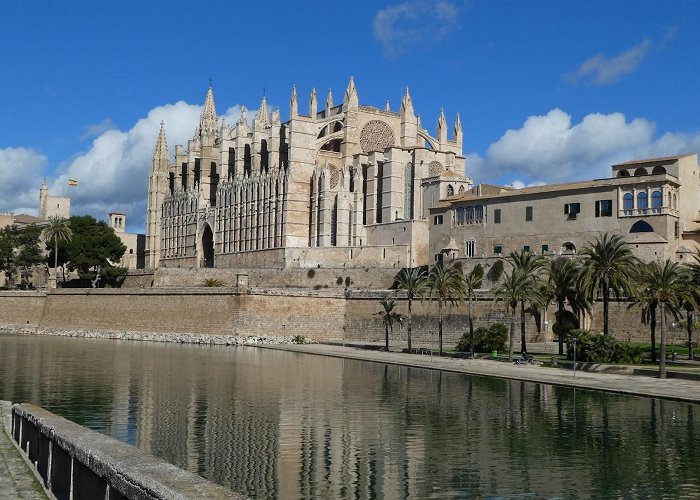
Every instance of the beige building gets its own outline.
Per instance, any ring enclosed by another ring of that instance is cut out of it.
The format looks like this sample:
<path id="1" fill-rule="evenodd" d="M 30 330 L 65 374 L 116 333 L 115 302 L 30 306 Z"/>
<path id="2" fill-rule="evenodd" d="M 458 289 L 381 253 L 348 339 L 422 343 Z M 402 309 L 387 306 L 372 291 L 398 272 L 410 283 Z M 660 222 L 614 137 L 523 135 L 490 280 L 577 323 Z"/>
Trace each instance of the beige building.
<path id="1" fill-rule="evenodd" d="M 244 109 L 238 123 L 226 124 L 217 117 L 212 88 L 208 90 L 199 125 L 186 148 L 177 145 L 173 162 L 169 157 L 163 124 L 157 141 L 149 181 L 147 214 L 146 267 L 192 267 L 403 267 L 424 264 L 428 259 L 428 219 L 430 207 L 443 198 L 468 191 L 473 183 L 464 175 L 465 159 L 462 153 L 462 126 L 458 115 L 450 139 L 444 112 L 440 114 L 435 137 L 429 134 L 414 111 L 408 88 L 403 96 L 399 110 L 360 105 L 357 89 L 351 78 L 341 103 L 336 105 L 330 91 L 320 107 L 315 89 L 311 91 L 307 114 L 300 113 L 296 88 L 292 88 L 288 121 L 282 122 L 279 110 L 269 111 L 264 97 L 250 126 Z"/>
<path id="2" fill-rule="evenodd" d="M 115 211 L 109 213 L 109 226 L 113 229 L 115 233 L 126 247 L 126 251 L 118 264 L 129 269 L 144 268 L 145 258 L 145 234 L 129 233 L 126 232 L 126 214 Z"/>
<path id="3" fill-rule="evenodd" d="M 555 255 L 575 253 L 604 232 L 619 233 L 631 246 L 635 254 L 644 260 L 659 259 L 687 260 L 690 253 L 700 246 L 700 177 L 696 154 L 634 161 L 613 165 L 610 178 L 517 189 L 486 185 L 479 185 L 463 195 L 449 197 L 431 210 L 430 253 L 433 262 L 449 258 L 493 258 L 524 249 L 538 253 Z"/>
<path id="4" fill-rule="evenodd" d="M 46 220 L 51 217 L 56 216 L 68 219 L 70 216 L 70 197 L 58 196 L 49 195 L 48 187 L 45 181 L 43 182 L 40 191 L 39 214 L 39 219 Z"/>

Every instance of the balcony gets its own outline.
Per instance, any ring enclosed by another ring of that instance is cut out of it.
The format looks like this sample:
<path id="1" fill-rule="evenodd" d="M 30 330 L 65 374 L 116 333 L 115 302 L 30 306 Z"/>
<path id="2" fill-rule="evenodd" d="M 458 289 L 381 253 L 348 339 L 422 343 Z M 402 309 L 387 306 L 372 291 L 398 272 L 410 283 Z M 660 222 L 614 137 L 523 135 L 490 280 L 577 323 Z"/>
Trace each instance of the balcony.
<path id="1" fill-rule="evenodd" d="M 485 223 L 485 218 L 482 218 L 478 219 L 455 220 L 453 222 L 453 227 L 463 226 L 480 225 Z"/>
<path id="2" fill-rule="evenodd" d="M 659 215 L 668 215 L 676 217 L 680 216 L 678 210 L 667 207 L 657 207 L 653 208 L 644 208 L 624 209 L 620 210 L 619 217 L 637 217 Z"/>

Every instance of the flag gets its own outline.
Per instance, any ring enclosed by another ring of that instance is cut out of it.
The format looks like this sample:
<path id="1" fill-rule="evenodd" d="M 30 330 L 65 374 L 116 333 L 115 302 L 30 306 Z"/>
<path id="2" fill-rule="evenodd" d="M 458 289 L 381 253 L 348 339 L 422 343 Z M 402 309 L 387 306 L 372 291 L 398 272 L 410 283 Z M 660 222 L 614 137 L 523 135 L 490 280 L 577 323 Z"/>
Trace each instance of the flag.
<path id="1" fill-rule="evenodd" d="M 69 179 L 68 181 L 68 185 L 71 186 L 78 186 L 78 181 L 74 179 Z"/>

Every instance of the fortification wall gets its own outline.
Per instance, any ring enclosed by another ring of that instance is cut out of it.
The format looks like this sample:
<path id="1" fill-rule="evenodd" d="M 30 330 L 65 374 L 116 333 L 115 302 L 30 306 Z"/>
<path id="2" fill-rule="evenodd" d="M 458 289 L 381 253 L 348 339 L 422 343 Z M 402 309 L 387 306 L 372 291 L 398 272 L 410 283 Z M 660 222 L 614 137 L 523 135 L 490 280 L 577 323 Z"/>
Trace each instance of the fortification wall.
<path id="1" fill-rule="evenodd" d="M 46 328 L 96 329 L 132 331 L 242 335 L 302 335 L 320 340 L 338 339 L 376 341 L 384 340 L 384 326 L 378 313 L 381 309 L 379 301 L 387 292 L 350 292 L 347 299 L 342 288 L 311 290 L 271 289 L 263 293 L 239 294 L 234 288 L 216 288 L 79 289 L 61 289 L 50 292 L 0 292 L 0 324 L 35 324 Z M 648 326 L 640 324 L 639 309 L 628 310 L 626 303 L 612 303 L 610 311 L 610 332 L 623 341 L 648 341 Z M 417 300 L 413 304 L 413 338 L 417 343 L 437 343 L 437 303 Z M 463 303 L 457 306 L 445 305 L 443 312 L 444 344 L 453 346 L 467 329 L 467 305 Z M 473 304 L 475 328 L 497 321 L 509 324 L 509 317 L 503 304 L 482 297 Z M 554 340 L 551 333 L 538 332 L 534 317 L 526 315 L 526 332 L 528 341 Z M 602 304 L 597 303 L 590 319 L 590 329 L 602 330 Z M 395 327 L 391 340 L 393 344 L 406 341 L 406 328 Z M 395 311 L 407 315 L 407 301 L 399 298 Z M 554 308 L 550 306 L 549 319 L 553 318 Z"/>

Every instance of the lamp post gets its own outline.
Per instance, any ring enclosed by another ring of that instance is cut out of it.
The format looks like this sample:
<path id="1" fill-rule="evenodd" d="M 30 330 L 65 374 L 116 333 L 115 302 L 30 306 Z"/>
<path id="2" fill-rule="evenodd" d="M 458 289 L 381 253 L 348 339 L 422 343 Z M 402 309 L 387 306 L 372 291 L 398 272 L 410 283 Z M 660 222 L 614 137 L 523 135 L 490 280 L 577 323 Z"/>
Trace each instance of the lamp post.
<path id="1" fill-rule="evenodd" d="M 672 321 L 672 362 L 675 362 L 677 356 L 675 348 L 675 343 L 676 323 Z"/>

